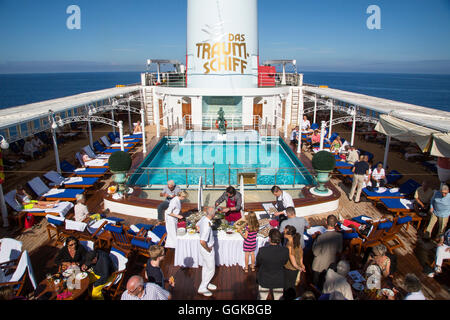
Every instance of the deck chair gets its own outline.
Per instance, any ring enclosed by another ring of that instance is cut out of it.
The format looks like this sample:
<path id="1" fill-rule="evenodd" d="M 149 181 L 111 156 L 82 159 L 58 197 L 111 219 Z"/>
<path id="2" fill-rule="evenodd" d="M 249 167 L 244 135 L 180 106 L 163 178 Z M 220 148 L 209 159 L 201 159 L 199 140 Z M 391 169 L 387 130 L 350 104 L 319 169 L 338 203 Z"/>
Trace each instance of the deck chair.
<path id="1" fill-rule="evenodd" d="M 166 226 L 162 225 L 159 225 L 155 227 L 150 231 L 148 231 L 147 236 L 148 237 L 150 237 L 153 244 L 163 245 L 165 244 L 165 240 L 167 235 L 167 231 Z"/>
<path id="2" fill-rule="evenodd" d="M 369 248 L 373 247 L 382 243 L 381 239 L 384 234 L 385 230 L 383 229 L 379 229 L 378 227 L 380 223 L 379 222 L 375 222 L 374 224 L 373 222 L 371 229 L 368 234 L 367 236 L 362 234 L 359 230 L 355 230 L 358 232 L 359 236 L 362 240 L 362 242 L 358 250 L 358 257 L 361 253 L 361 251 L 365 251 L 368 247 Z"/>
<path id="3" fill-rule="evenodd" d="M 41 198 L 48 200 L 73 201 L 76 201 L 76 195 L 84 193 L 85 189 L 51 189 L 38 177 L 36 177 L 31 180 L 27 182 L 27 183 L 36 195 Z"/>
<path id="4" fill-rule="evenodd" d="M 392 223 L 392 226 L 387 230 L 386 230 L 381 239 L 382 242 L 386 247 L 391 254 L 394 254 L 393 250 L 400 247 L 404 248 L 404 244 L 398 236 L 398 234 L 401 230 L 404 225 L 410 223 L 408 222 L 412 221 L 412 217 L 408 216 L 404 216 L 406 217 L 396 217 Z M 394 241 L 394 244 L 389 243 Z"/>
<path id="5" fill-rule="evenodd" d="M 28 278 L 29 279 L 35 291 L 36 288 L 36 281 L 34 275 L 33 269 L 31 263 L 27 250 L 24 250 L 21 254 L 17 264 L 4 268 L 8 270 L 5 273 L 5 282 L 0 283 L 0 287 L 3 286 L 13 286 L 15 296 L 19 296 L 23 295 L 24 288 Z"/>
<path id="6" fill-rule="evenodd" d="M 102 136 L 100 139 L 104 145 L 108 148 L 111 146 L 111 143 L 106 136 Z"/>
<path id="7" fill-rule="evenodd" d="M 132 236 L 127 233 L 125 226 L 120 226 L 109 224 L 105 226 L 105 230 L 109 233 L 108 246 L 112 247 L 113 246 L 124 252 L 126 257 L 128 257 L 132 250 L 131 239 Z"/>
<path id="8" fill-rule="evenodd" d="M 335 168 L 346 169 L 352 169 L 353 167 L 353 165 L 344 161 L 336 161 Z"/>
<path id="9" fill-rule="evenodd" d="M 46 227 L 48 236 L 48 240 L 51 241 L 53 237 L 51 231 L 55 231 L 55 239 L 56 243 L 63 243 L 63 242 L 60 236 L 64 230 L 65 221 L 65 217 L 57 217 L 50 215 L 46 215 L 45 217 L 48 223 Z"/>
<path id="10" fill-rule="evenodd" d="M 111 154 L 120 151 L 120 144 L 118 144 L 118 148 L 116 147 L 106 148 L 106 149 L 97 141 L 93 143 L 93 145 L 96 150 L 97 151 L 106 154 Z M 127 145 L 126 146 L 124 142 L 124 150 L 125 152 L 129 152 L 132 148 Z M 116 146 L 116 144 L 113 145 Z M 131 146 L 133 146 L 132 144 Z"/>
<path id="11" fill-rule="evenodd" d="M 114 247 L 112 247 L 109 255 L 113 263 L 116 270 L 112 275 L 113 280 L 105 285 L 102 290 L 106 293 L 107 296 L 114 300 L 120 291 L 122 284 L 124 280 L 127 267 L 128 260 L 124 252 Z"/>
<path id="12" fill-rule="evenodd" d="M 107 239 L 101 236 L 104 232 L 104 227 L 112 221 L 104 219 L 97 221 L 93 221 L 88 223 L 84 222 L 80 222 L 67 219 L 65 221 L 65 229 L 61 232 L 66 236 L 73 236 L 80 240 L 91 241 L 100 248 L 103 247 L 101 241 L 107 241 Z"/>
<path id="13" fill-rule="evenodd" d="M 90 177 L 80 177 L 72 176 L 74 177 L 65 178 L 55 171 L 52 170 L 43 175 L 45 178 L 50 181 L 49 186 L 63 186 L 66 188 L 88 188 L 93 186 L 98 180 L 98 178 Z"/>
<path id="14" fill-rule="evenodd" d="M 44 216 L 50 214 L 56 216 L 61 216 L 63 217 L 67 215 L 70 210 L 74 207 L 73 203 L 66 201 L 60 202 L 56 207 L 47 209 L 34 208 L 30 209 L 24 209 L 17 201 L 15 197 L 16 195 L 16 190 L 14 189 L 6 194 L 4 197 L 7 204 L 15 211 L 21 213 L 21 212 L 30 213 L 36 216 Z"/>
<path id="15" fill-rule="evenodd" d="M 77 168 L 65 160 L 61 162 L 61 170 L 66 173 L 72 173 L 77 176 L 84 177 L 100 177 L 104 175 L 108 169 L 106 168 Z"/>
<path id="16" fill-rule="evenodd" d="M 87 240 L 80 240 L 79 243 L 85 248 L 87 252 L 93 251 L 95 248 L 95 243 L 93 241 Z"/>
<path id="17" fill-rule="evenodd" d="M 391 170 L 387 175 L 386 173 L 386 178 L 387 184 L 391 185 L 396 184 L 396 182 L 402 178 L 403 176 L 401 173 L 396 170 Z"/>
<path id="18" fill-rule="evenodd" d="M 0 268 L 11 264 L 15 262 L 19 259 L 22 252 L 22 242 L 11 238 L 4 238 L 0 240 L 1 245 L 0 250 Z"/>
<path id="19" fill-rule="evenodd" d="M 143 138 L 143 137 L 142 133 L 137 133 L 139 134 L 124 135 L 123 138 L 126 139 L 137 139 L 142 140 Z"/>
<path id="20" fill-rule="evenodd" d="M 366 188 L 363 189 L 362 192 L 368 199 L 377 202 L 382 198 L 404 198 L 409 195 L 413 193 L 420 185 L 419 183 L 412 179 L 410 179 L 405 182 L 401 184 L 399 188 L 386 188 L 382 189 L 384 192 L 371 191 Z"/>
<path id="21" fill-rule="evenodd" d="M 115 137 L 117 136 L 112 132 L 110 132 L 109 131 L 108 136 L 112 142 L 119 142 L 119 137 Z"/>
<path id="22" fill-rule="evenodd" d="M 354 174 L 351 168 L 350 169 L 348 168 L 338 168 L 337 170 L 341 176 L 345 178 L 346 177 L 353 177 Z"/>
<path id="23" fill-rule="evenodd" d="M 79 163 L 83 168 L 100 168 L 104 169 L 108 168 L 108 163 L 107 159 L 99 158 L 98 158 L 91 160 L 85 162 L 82 158 L 81 153 L 77 152 L 75 155 L 75 156 Z"/>
<path id="24" fill-rule="evenodd" d="M 388 199 L 380 199 L 380 204 L 384 206 L 387 210 L 391 212 L 396 216 L 402 217 L 409 216 L 411 217 L 411 224 L 416 222 L 416 229 L 419 230 L 421 223 L 423 219 L 420 215 L 417 215 L 414 211 L 413 200 L 405 199 L 402 198 L 398 199 L 392 199 L 386 198 Z M 409 222 L 406 227 L 406 230 L 409 230 Z"/>

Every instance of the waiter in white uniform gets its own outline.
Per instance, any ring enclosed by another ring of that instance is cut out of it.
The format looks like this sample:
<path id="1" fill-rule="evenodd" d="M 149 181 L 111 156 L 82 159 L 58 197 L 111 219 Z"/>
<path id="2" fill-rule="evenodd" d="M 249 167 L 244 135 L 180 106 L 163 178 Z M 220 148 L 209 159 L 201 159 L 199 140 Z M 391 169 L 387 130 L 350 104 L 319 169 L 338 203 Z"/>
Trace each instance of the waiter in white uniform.
<path id="1" fill-rule="evenodd" d="M 198 224 L 200 235 L 200 253 L 202 257 L 203 262 L 202 267 L 202 276 L 200 285 L 198 291 L 198 293 L 208 297 L 212 295 L 211 290 L 216 290 L 217 288 L 214 284 L 210 283 L 215 273 L 215 263 L 214 240 L 213 233 L 211 227 L 213 219 L 215 215 L 215 209 L 211 207 L 207 210 L 207 215 L 200 220 Z"/>
<path id="2" fill-rule="evenodd" d="M 178 195 L 171 200 L 168 207 L 165 212 L 165 219 L 167 234 L 165 245 L 166 248 L 175 248 L 176 246 L 177 227 L 178 219 L 182 219 L 184 217 L 180 214 L 181 212 L 181 201 L 187 198 L 187 192 L 181 190 Z"/>
<path id="3" fill-rule="evenodd" d="M 273 186 L 271 190 L 271 191 L 276 197 L 276 202 L 275 207 L 277 208 L 277 212 L 273 214 L 278 218 L 280 225 L 282 221 L 287 219 L 286 211 L 286 208 L 291 207 L 295 207 L 293 201 L 292 196 L 286 192 L 282 191 L 278 186 Z"/>

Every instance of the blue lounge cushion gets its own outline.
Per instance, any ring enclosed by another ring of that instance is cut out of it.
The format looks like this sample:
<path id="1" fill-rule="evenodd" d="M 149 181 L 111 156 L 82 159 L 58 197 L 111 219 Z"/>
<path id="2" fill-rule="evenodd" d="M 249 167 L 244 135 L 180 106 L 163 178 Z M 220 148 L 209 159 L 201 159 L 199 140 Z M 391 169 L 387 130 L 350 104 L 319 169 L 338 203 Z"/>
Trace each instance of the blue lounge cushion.
<path id="1" fill-rule="evenodd" d="M 146 224 L 140 223 L 135 225 L 137 226 L 136 227 L 140 229 L 144 228 L 147 231 L 151 230 L 153 227 L 153 225 Z"/>
<path id="2" fill-rule="evenodd" d="M 337 171 L 341 174 L 345 176 L 353 176 L 353 172 L 352 169 L 340 168 L 338 168 Z"/>
<path id="3" fill-rule="evenodd" d="M 344 161 L 336 161 L 335 167 L 342 168 L 352 168 L 353 166 L 353 165 Z"/>
<path id="4" fill-rule="evenodd" d="M 343 235 L 343 239 L 345 240 L 354 239 L 352 238 L 357 238 L 359 237 L 358 233 L 351 232 L 353 233 L 344 232 Z"/>
<path id="5" fill-rule="evenodd" d="M 108 217 L 107 218 L 107 219 L 118 222 L 120 222 L 124 221 L 124 219 L 116 217 L 110 216 Z"/>
<path id="6" fill-rule="evenodd" d="M 367 222 L 361 218 L 365 218 L 373 220 L 371 219 L 373 218 L 364 215 L 359 215 L 361 216 L 354 217 L 350 219 L 352 220 L 359 223 L 360 224 L 368 224 L 368 222 Z"/>
<path id="7" fill-rule="evenodd" d="M 400 198 L 392 198 L 394 199 L 388 198 L 382 198 L 381 201 L 388 209 L 405 209 L 405 206 L 401 203 Z"/>
<path id="8" fill-rule="evenodd" d="M 125 258 L 126 256 L 126 254 L 122 251 L 114 247 L 113 248 L 112 246 L 110 251 L 114 251 L 124 256 Z"/>
<path id="9" fill-rule="evenodd" d="M 412 221 L 412 217 L 410 216 L 407 216 L 403 217 L 397 219 L 397 224 L 402 224 Z"/>
<path id="10" fill-rule="evenodd" d="M 381 230 L 386 229 L 390 229 L 392 227 L 393 223 L 391 222 L 384 222 L 379 224 L 378 225 L 378 229 Z"/>
<path id="11" fill-rule="evenodd" d="M 137 238 L 133 238 L 131 241 L 131 244 L 138 247 L 145 249 L 148 249 L 151 245 L 151 243 L 149 242 L 144 241 L 136 239 Z"/>
<path id="12" fill-rule="evenodd" d="M 161 225 L 156 226 L 152 231 L 155 234 L 160 238 L 162 238 L 167 231 L 165 226 Z"/>
<path id="13" fill-rule="evenodd" d="M 123 226 L 116 226 L 111 224 L 107 224 L 104 228 L 106 230 L 112 232 L 121 234 L 123 231 Z"/>
<path id="14" fill-rule="evenodd" d="M 49 217 L 47 219 L 48 223 L 50 223 L 56 226 L 62 226 L 65 222 L 62 220 L 53 219 Z"/>
<path id="15" fill-rule="evenodd" d="M 81 182 L 66 183 L 63 185 L 87 185 L 91 186 L 95 184 L 98 180 L 100 178 L 92 177 L 83 177 Z"/>
<path id="16" fill-rule="evenodd" d="M 45 198 L 52 199 L 61 199 L 66 198 L 75 199 L 78 194 L 81 194 L 86 190 L 82 189 L 64 189 L 64 192 L 48 196 L 45 196 Z"/>

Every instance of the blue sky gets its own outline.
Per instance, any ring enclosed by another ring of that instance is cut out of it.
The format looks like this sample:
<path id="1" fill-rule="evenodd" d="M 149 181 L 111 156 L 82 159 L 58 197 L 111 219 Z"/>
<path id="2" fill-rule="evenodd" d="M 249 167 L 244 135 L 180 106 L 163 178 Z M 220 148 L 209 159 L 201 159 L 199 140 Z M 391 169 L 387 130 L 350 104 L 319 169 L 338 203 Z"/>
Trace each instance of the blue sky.
<path id="1" fill-rule="evenodd" d="M 299 71 L 397 72 L 402 73 L 450 73 L 450 0 L 444 0 L 273 0 L 259 0 L 259 41 L 260 61 L 271 59 L 297 59 Z M 0 73 L 102 71 L 144 71 L 146 58 L 167 58 L 185 61 L 186 31 L 186 0 L 94 0 L 0 0 Z M 77 4 L 81 9 L 81 30 L 70 30 L 66 28 L 67 6 Z M 366 27 L 367 7 L 374 4 L 381 8 L 381 30 L 370 30 Z"/>

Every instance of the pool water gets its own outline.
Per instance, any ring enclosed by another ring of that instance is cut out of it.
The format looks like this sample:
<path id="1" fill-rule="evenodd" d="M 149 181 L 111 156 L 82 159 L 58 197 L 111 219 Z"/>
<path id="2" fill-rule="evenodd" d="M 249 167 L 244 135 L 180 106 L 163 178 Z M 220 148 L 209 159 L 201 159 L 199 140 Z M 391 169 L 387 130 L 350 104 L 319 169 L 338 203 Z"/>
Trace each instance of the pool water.
<path id="1" fill-rule="evenodd" d="M 260 186 L 283 185 L 309 185 L 314 184 L 314 179 L 282 139 L 254 142 L 243 142 L 171 143 L 164 137 L 146 158 L 129 180 L 128 184 L 137 186 L 164 185 L 169 180 L 174 180 L 177 185 L 197 185 L 201 176 L 203 180 L 203 184 L 220 186 L 239 185 L 238 175 L 243 173 L 252 176 L 256 176 L 256 185 Z"/>

